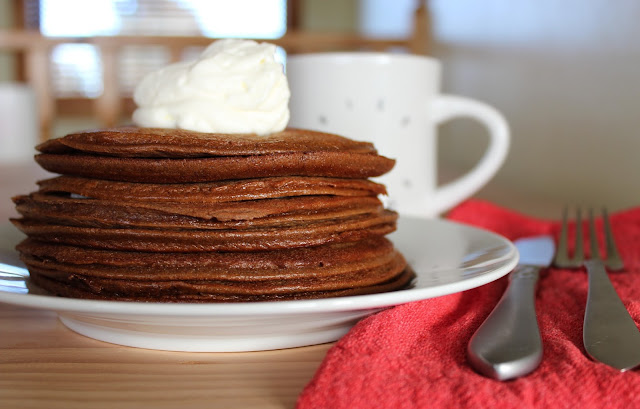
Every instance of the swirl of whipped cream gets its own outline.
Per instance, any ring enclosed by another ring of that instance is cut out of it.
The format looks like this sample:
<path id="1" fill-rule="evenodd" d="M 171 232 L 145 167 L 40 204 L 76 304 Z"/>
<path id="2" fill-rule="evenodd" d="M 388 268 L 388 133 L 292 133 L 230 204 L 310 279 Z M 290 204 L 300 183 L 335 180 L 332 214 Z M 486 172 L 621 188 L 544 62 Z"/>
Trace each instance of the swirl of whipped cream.
<path id="1" fill-rule="evenodd" d="M 284 130 L 289 120 L 288 104 L 290 93 L 282 65 L 275 60 L 275 45 L 248 40 L 227 39 L 216 41 L 203 51 L 196 61 L 175 63 L 145 76 L 135 89 L 134 100 L 138 107 L 133 114 L 133 121 L 140 127 L 178 128 L 201 132 L 220 133 L 254 133 L 263 135 Z"/>

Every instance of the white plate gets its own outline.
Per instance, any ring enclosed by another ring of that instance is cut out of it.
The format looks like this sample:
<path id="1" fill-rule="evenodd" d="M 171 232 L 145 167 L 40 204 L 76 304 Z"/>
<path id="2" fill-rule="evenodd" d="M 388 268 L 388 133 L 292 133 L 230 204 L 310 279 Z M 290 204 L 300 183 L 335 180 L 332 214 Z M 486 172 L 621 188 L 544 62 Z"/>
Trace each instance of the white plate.
<path id="1" fill-rule="evenodd" d="M 143 348 L 178 351 L 196 351 L 221 352 L 267 350 L 303 346 L 335 341 L 343 335 L 360 319 L 387 307 L 454 293 L 477 287 L 506 275 L 518 262 L 518 254 L 513 244 L 501 236 L 479 229 L 439 219 L 432 220 L 400 218 L 397 231 L 389 236 L 405 256 L 416 272 L 415 285 L 409 289 L 387 293 L 313 300 L 244 303 L 192 304 L 140 303 L 74 299 L 43 295 L 29 285 L 24 268 L 0 274 L 0 302 L 55 311 L 66 326 L 85 336 L 112 343 Z M 8 225 L 0 239 L 0 256 L 8 263 L 15 263 L 18 254 L 12 248 L 20 238 Z"/>

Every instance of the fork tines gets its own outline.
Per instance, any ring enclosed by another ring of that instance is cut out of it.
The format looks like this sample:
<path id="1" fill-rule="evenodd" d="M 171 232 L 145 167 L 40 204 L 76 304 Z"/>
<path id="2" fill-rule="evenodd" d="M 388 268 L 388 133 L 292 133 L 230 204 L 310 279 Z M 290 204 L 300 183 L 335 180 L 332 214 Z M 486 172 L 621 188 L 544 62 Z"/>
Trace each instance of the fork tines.
<path id="1" fill-rule="evenodd" d="M 582 211 L 579 206 L 576 210 L 575 238 L 576 242 L 573 257 L 569 257 L 568 244 L 568 209 L 565 207 L 562 214 L 562 224 L 556 256 L 554 260 L 554 265 L 561 268 L 577 268 L 583 265 L 584 259 L 584 250 L 582 224 Z M 611 227 L 607 210 L 603 207 L 602 215 L 605 237 L 605 245 L 607 258 L 604 261 L 606 266 L 611 270 L 621 270 L 624 266 L 622 260 L 617 249 Z M 591 259 L 601 259 L 598 243 L 594 217 L 593 209 L 589 208 L 588 212 L 589 226 L 589 238 L 591 255 Z"/>

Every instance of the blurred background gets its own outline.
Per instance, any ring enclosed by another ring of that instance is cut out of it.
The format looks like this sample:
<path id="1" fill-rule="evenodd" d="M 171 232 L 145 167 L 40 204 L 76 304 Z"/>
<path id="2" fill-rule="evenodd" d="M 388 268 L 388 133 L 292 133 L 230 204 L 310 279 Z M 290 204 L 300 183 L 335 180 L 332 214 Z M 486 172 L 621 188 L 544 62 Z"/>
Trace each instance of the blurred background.
<path id="1" fill-rule="evenodd" d="M 350 49 L 366 49 L 427 54 L 443 60 L 445 91 L 486 101 L 504 113 L 512 129 L 512 148 L 504 167 L 477 196 L 534 216 L 558 218 L 562 205 L 607 205 L 612 211 L 639 205 L 640 107 L 640 5 L 637 0 L 393 0 L 201 0 L 0 0 L 0 105 L 0 127 L 0 143 L 4 152 L 0 160 L 8 162 L 20 153 L 8 154 L 10 146 L 17 145 L 15 126 L 20 120 L 13 111 L 19 100 L 31 98 L 37 109 L 26 115 L 37 128 L 20 132 L 33 134 L 36 141 L 91 127 L 127 123 L 133 108 L 129 95 L 143 74 L 177 59 L 191 58 L 216 37 L 259 38 L 281 45 L 283 59 L 287 53 Z M 442 127 L 439 141 L 441 182 L 446 182 L 472 167 L 486 147 L 486 136 L 479 124 L 459 119 Z M 5 173 L 0 178 L 7 180 L 12 175 Z"/>

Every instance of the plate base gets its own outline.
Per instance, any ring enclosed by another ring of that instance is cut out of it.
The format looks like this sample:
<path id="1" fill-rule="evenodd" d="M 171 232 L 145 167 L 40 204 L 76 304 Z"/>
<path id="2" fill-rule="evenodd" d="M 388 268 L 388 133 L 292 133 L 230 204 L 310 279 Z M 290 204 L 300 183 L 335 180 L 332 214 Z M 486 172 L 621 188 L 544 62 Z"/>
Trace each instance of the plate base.
<path id="1" fill-rule="evenodd" d="M 64 313 L 57 314 L 62 323 L 70 329 L 82 335 L 98 340 L 119 345 L 158 350 L 192 352 L 235 352 L 273 350 L 321 344 L 336 341 L 348 332 L 359 320 L 380 310 L 370 310 L 314 315 L 301 314 L 291 317 L 257 317 L 253 320 L 239 319 L 228 320 L 212 319 L 205 317 L 173 320 L 162 317 L 155 320 L 151 317 L 140 317 L 143 322 L 128 317 L 125 321 L 112 316 L 99 317 Z"/>

